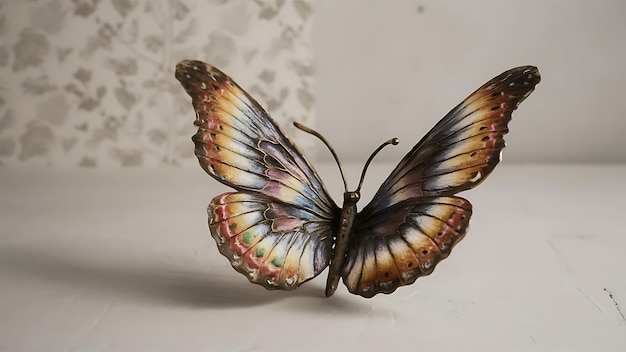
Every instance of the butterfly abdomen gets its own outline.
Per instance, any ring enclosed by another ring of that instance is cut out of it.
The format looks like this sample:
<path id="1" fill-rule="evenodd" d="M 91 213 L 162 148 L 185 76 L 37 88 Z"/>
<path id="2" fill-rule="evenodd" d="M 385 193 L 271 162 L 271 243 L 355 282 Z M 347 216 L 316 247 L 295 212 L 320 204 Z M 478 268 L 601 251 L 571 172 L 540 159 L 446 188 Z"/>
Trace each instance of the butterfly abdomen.
<path id="1" fill-rule="evenodd" d="M 347 250 L 355 218 L 357 214 L 357 209 L 356 205 L 360 197 L 359 192 L 346 192 L 344 195 L 344 203 L 340 214 L 335 237 L 335 244 L 332 255 L 329 270 L 325 292 L 327 297 L 331 296 L 336 291 L 341 274 L 342 268 L 344 264 Z"/>

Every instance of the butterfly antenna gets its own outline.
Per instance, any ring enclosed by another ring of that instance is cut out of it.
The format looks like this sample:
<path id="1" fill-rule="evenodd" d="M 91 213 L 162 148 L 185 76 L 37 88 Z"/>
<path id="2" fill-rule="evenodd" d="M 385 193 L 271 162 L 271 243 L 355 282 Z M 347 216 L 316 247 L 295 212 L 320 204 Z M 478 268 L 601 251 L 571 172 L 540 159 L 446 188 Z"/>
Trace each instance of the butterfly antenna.
<path id="1" fill-rule="evenodd" d="M 348 192 L 347 182 L 341 165 L 336 153 L 329 143 L 321 134 L 314 130 L 299 123 L 294 121 L 293 123 L 295 127 L 303 131 L 313 135 L 320 139 L 327 147 L 329 149 L 337 164 L 344 184 L 345 191 Z"/>
<path id="2" fill-rule="evenodd" d="M 385 147 L 390 144 L 395 145 L 399 144 L 399 139 L 397 138 L 393 138 L 389 140 L 380 145 L 370 156 L 366 162 L 362 172 L 358 186 L 355 192 L 359 193 L 362 186 L 367 169 L 369 166 L 374 157 Z"/>

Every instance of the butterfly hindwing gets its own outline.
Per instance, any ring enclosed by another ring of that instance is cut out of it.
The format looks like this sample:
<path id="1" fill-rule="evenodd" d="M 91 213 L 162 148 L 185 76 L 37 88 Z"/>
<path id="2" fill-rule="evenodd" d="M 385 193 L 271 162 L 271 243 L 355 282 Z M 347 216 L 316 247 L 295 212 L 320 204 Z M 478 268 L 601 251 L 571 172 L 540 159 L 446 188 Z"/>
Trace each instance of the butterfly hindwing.
<path id="1" fill-rule="evenodd" d="M 289 290 L 294 289 L 304 282 L 316 276 L 328 265 L 332 243 L 331 227 L 328 222 L 305 210 L 274 202 L 266 196 L 250 193 L 234 192 L 220 195 L 214 198 L 209 206 L 210 230 L 218 245 L 219 251 L 230 260 L 232 266 L 241 273 L 247 276 L 250 281 L 271 289 L 280 289 Z"/>
<path id="2" fill-rule="evenodd" d="M 458 197 L 418 197 L 392 206 L 371 218 L 357 218 L 349 245 L 342 277 L 350 292 L 369 298 L 378 293 L 391 293 L 401 286 L 412 284 L 418 277 L 428 275 L 433 271 L 438 262 L 447 257 L 452 249 L 463 237 L 467 230 L 472 210 L 471 204 L 465 199 Z"/>
<path id="3" fill-rule="evenodd" d="M 176 77 L 191 97 L 196 116 L 195 124 L 199 129 L 192 139 L 195 144 L 195 153 L 202 168 L 218 181 L 237 190 L 237 192 L 223 194 L 214 198 L 209 207 L 209 227 L 221 253 L 228 258 L 234 268 L 253 282 L 270 289 L 291 290 L 320 273 L 330 260 L 332 241 L 332 227 L 339 209 L 327 192 L 315 171 L 295 145 L 286 137 L 264 109 L 229 77 L 211 65 L 198 61 L 185 60 L 176 66 Z"/>

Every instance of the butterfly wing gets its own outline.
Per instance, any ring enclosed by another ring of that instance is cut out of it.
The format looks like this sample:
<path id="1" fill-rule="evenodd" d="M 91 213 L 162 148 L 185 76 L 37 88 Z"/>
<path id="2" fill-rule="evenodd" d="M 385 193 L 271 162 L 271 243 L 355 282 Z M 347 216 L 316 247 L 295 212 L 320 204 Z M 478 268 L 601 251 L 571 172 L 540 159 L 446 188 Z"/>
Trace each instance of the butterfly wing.
<path id="1" fill-rule="evenodd" d="M 373 217 L 366 218 L 358 217 L 353 232 L 342 274 L 343 281 L 350 292 L 369 298 L 378 293 L 391 293 L 399 286 L 412 284 L 418 277 L 430 274 L 434 269 L 437 263 L 448 256 L 451 250 L 465 235 L 472 210 L 471 204 L 465 199 L 458 197 L 420 197 L 396 204 L 387 208 Z"/>
<path id="2" fill-rule="evenodd" d="M 281 203 L 261 194 L 249 192 L 236 192 L 219 195 L 213 199 L 209 207 L 211 233 L 218 245 L 219 251 L 230 260 L 232 266 L 251 281 L 270 289 L 278 289 L 291 290 L 320 273 L 328 264 L 332 241 L 329 223 L 308 210 Z"/>
<path id="3" fill-rule="evenodd" d="M 362 213 L 371 215 L 392 205 L 411 198 L 425 196 L 451 195 L 474 187 L 484 180 L 500 161 L 501 150 L 506 146 L 503 137 L 508 131 L 508 126 L 512 113 L 522 101 L 530 95 L 541 79 L 537 67 L 525 66 L 512 69 L 503 73 L 486 83 L 453 109 L 424 136 L 401 161 L 382 185 L 370 203 L 363 209 Z"/>
<path id="4" fill-rule="evenodd" d="M 231 79 L 219 70 L 203 62 L 187 60 L 177 64 L 175 75 L 190 96 L 196 113 L 195 124 L 199 129 L 192 139 L 195 144 L 195 153 L 202 168 L 216 180 L 235 189 L 240 192 L 223 194 L 213 199 L 209 208 L 211 235 L 216 239 L 221 253 L 227 257 L 236 270 L 246 275 L 253 282 L 269 288 L 293 289 L 303 282 L 317 275 L 328 263 L 331 251 L 333 222 L 339 209 L 327 192 L 314 169 L 297 148 L 284 134 L 263 108 Z M 292 266 L 300 263 L 310 265 L 302 268 L 293 284 Z M 263 247 L 265 252 L 263 256 L 257 256 L 257 249 Z M 251 236 L 260 240 L 256 243 L 246 241 Z M 271 263 L 280 263 L 284 265 L 271 267 Z"/>
<path id="5" fill-rule="evenodd" d="M 536 67 L 526 66 L 512 69 L 501 74 L 482 86 L 446 115 L 401 161 L 382 185 L 371 201 L 357 216 L 348 249 L 342 277 L 351 292 L 369 297 L 381 292 L 390 293 L 400 286 L 410 284 L 418 277 L 430 274 L 437 263 L 448 255 L 450 250 L 465 234 L 471 214 L 471 204 L 466 200 L 452 195 L 476 186 L 488 176 L 500 160 L 500 154 L 505 145 L 503 137 L 507 132 L 512 113 L 523 100 L 528 97 L 540 80 L 540 74 Z"/>

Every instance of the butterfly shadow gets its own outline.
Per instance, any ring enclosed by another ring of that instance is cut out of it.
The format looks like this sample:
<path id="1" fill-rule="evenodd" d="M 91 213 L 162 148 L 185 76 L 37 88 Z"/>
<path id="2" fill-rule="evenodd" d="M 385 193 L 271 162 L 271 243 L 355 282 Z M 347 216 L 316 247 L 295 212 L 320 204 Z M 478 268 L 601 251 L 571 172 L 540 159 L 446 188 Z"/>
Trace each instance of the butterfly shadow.
<path id="1" fill-rule="evenodd" d="M 229 268 L 228 272 L 220 272 L 216 269 L 209 268 L 205 272 L 165 263 L 142 263 L 142 265 L 127 265 L 77 256 L 66 252 L 62 253 L 28 248 L 21 248 L 2 246 L 0 250 L 0 273 L 9 273 L 11 277 L 27 278 L 38 287 L 60 287 L 72 294 L 78 293 L 97 296 L 117 301 L 134 302 L 149 304 L 216 309 L 234 309 L 271 304 L 285 299 L 284 309 L 294 309 L 320 314 L 339 311 L 347 313 L 361 311 L 361 305 L 355 303 L 347 304 L 347 298 L 334 297 L 329 299 L 324 297 L 323 288 L 305 285 L 291 292 L 279 291 L 269 291 L 259 286 L 251 284 L 244 278 Z"/>

